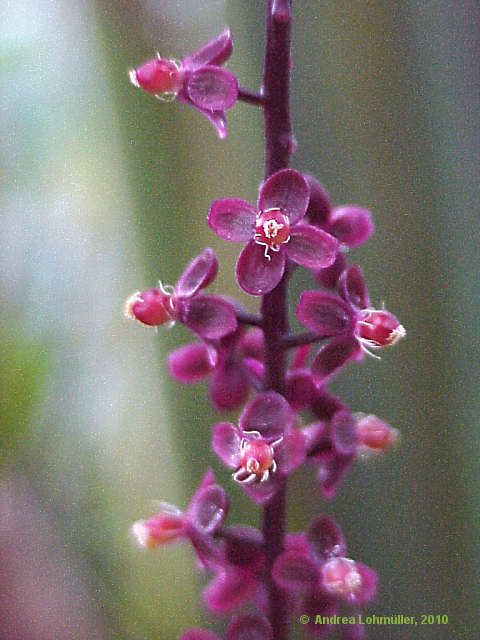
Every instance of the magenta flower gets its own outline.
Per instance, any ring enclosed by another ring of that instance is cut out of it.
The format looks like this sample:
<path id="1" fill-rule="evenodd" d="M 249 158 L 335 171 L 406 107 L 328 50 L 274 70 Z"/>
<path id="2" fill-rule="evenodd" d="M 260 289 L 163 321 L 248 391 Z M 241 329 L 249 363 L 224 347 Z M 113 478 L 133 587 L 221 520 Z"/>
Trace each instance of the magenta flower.
<path id="1" fill-rule="evenodd" d="M 234 470 L 233 477 L 257 503 L 264 503 L 271 499 L 277 490 L 282 477 L 291 473 L 302 464 L 305 458 L 305 444 L 302 432 L 293 429 L 293 412 L 285 398 L 274 392 L 265 392 L 258 395 L 246 405 L 240 417 L 238 427 L 231 423 L 225 422 L 214 425 L 213 430 L 212 448 L 226 466 Z"/>
<path id="2" fill-rule="evenodd" d="M 208 216 L 208 224 L 218 236 L 232 242 L 248 242 L 239 257 L 236 273 L 238 281 L 243 290 L 252 295 L 263 295 L 273 290 L 280 281 L 284 273 L 287 258 L 309 269 L 317 270 L 329 266 L 334 262 L 338 248 L 338 241 L 328 233 L 311 225 L 300 223 L 306 212 L 309 200 L 309 187 L 300 173 L 290 169 L 284 169 L 276 173 L 266 180 L 260 190 L 257 208 L 242 199 L 224 199 L 215 201 L 211 206 Z"/>
<path id="3" fill-rule="evenodd" d="M 311 625 L 306 628 L 319 638 L 329 631 L 329 624 L 321 625 L 315 624 L 316 615 L 331 617 L 337 613 L 340 602 L 357 607 L 370 601 L 375 595 L 377 580 L 376 573 L 367 566 L 346 557 L 346 544 L 340 528 L 332 518 L 322 515 L 312 521 L 305 535 L 298 534 L 286 538 L 286 550 L 278 556 L 273 569 L 272 575 L 279 588 L 284 589 L 294 597 L 299 598 L 299 612 L 312 614 Z"/>
<path id="4" fill-rule="evenodd" d="M 220 410 L 230 410 L 241 406 L 249 393 L 251 386 L 249 373 L 245 363 L 245 357 L 254 354 L 257 358 L 262 357 L 263 339 L 261 330 L 246 331 L 244 327 L 239 326 L 236 331 L 216 341 L 203 342 L 184 345 L 168 355 L 168 364 L 170 372 L 175 379 L 187 384 L 194 383 L 206 378 L 210 377 L 210 396 L 213 406 Z"/>
<path id="5" fill-rule="evenodd" d="M 213 534 L 226 517 L 228 510 L 228 499 L 223 488 L 215 484 L 215 478 L 212 471 L 208 470 L 191 500 L 188 509 L 184 512 L 177 507 L 168 503 L 161 502 L 162 510 L 152 516 L 147 520 L 139 520 L 132 525 L 132 533 L 140 547 L 151 549 L 172 541 L 189 537 L 203 537 L 207 538 Z"/>
<path id="6" fill-rule="evenodd" d="M 345 205 L 333 208 L 325 190 L 313 176 L 307 174 L 305 178 L 310 188 L 310 200 L 306 215 L 310 223 L 328 232 L 337 238 L 344 250 L 360 246 L 374 233 L 374 225 L 369 211 L 354 205 Z"/>
<path id="7" fill-rule="evenodd" d="M 220 138 L 225 138 L 227 134 L 225 111 L 233 106 L 238 97 L 238 82 L 234 75 L 220 66 L 230 58 L 233 47 L 230 29 L 226 29 L 213 40 L 192 55 L 185 58 L 180 62 L 157 57 L 146 62 L 137 68 L 129 72 L 131 83 L 165 101 L 171 101 L 178 97 L 179 101 L 190 105 L 201 113 L 214 125 Z"/>
<path id="8" fill-rule="evenodd" d="M 220 297 L 209 295 L 198 295 L 199 291 L 209 285 L 215 279 L 218 269 L 218 264 L 216 256 L 212 249 L 206 248 L 189 264 L 174 287 L 168 286 L 163 286 L 161 282 L 158 288 L 132 294 L 128 299 L 125 305 L 125 315 L 146 325 L 157 326 L 164 324 L 172 326 L 176 321 L 180 321 L 196 334 L 202 338 L 214 340 L 233 332 L 237 327 L 237 321 L 234 306 Z"/>
<path id="9" fill-rule="evenodd" d="M 346 269 L 338 280 L 338 285 L 342 297 L 322 291 L 307 291 L 302 293 L 296 311 L 298 319 L 308 328 L 323 338 L 335 338 L 321 348 L 313 360 L 311 368 L 314 382 L 318 385 L 323 384 L 337 371 L 350 360 L 361 358 L 363 351 L 371 355 L 370 348 L 374 350 L 393 345 L 406 335 L 405 329 L 394 315 L 386 309 L 371 309 L 368 294 L 361 269 L 356 265 Z"/>

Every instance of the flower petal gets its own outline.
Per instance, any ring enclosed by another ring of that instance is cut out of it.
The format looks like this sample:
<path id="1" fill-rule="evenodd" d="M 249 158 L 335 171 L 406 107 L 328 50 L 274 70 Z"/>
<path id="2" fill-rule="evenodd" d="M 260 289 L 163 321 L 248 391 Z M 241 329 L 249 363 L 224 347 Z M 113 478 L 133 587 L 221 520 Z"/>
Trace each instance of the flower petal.
<path id="1" fill-rule="evenodd" d="M 175 293 L 177 297 L 191 297 L 200 290 L 208 286 L 216 277 L 218 270 L 218 261 L 214 252 L 211 248 L 207 247 L 195 258 L 188 265 L 181 276 L 175 287 Z"/>
<path id="2" fill-rule="evenodd" d="M 354 459 L 354 455 L 343 455 L 338 453 L 324 458 L 319 465 L 318 472 L 318 481 L 323 495 L 325 499 L 330 499 L 334 498 L 339 485 L 350 468 Z"/>
<path id="3" fill-rule="evenodd" d="M 293 412 L 285 398 L 281 395 L 272 391 L 259 394 L 245 406 L 239 420 L 239 427 L 243 432 L 258 431 L 265 440 L 273 440 L 283 435 L 292 426 L 293 420 Z"/>
<path id="4" fill-rule="evenodd" d="M 305 175 L 304 177 L 310 189 L 310 198 L 306 216 L 310 223 L 322 228 L 325 228 L 332 206 L 328 195 L 323 186 L 319 183 L 317 179 L 310 175 Z"/>
<path id="5" fill-rule="evenodd" d="M 293 551 L 287 551 L 280 554 L 275 561 L 272 571 L 272 577 L 279 588 L 287 591 L 294 592 L 309 590 L 315 587 L 317 580 L 317 569 L 316 565 L 307 555 Z"/>
<path id="6" fill-rule="evenodd" d="M 215 613 L 226 613 L 236 608 L 245 602 L 252 594 L 258 583 L 256 577 L 251 571 L 236 567 L 230 567 L 223 571 L 218 573 L 208 585 L 204 591 L 204 599 L 209 610 Z"/>
<path id="7" fill-rule="evenodd" d="M 354 307 L 360 310 L 370 308 L 370 302 L 366 285 L 361 268 L 357 265 L 354 265 L 346 269 L 345 269 L 339 279 L 339 292 L 346 301 Z"/>
<path id="8" fill-rule="evenodd" d="M 215 128 L 220 139 L 225 139 L 227 135 L 227 124 L 225 114 L 223 110 L 216 110 L 204 109 L 199 107 L 191 101 L 187 95 L 180 92 L 177 97 L 178 101 L 188 104 L 198 111 L 210 121 Z"/>
<path id="9" fill-rule="evenodd" d="M 191 56 L 184 59 L 183 64 L 188 68 L 195 68 L 204 65 L 222 65 L 230 56 L 233 49 L 233 42 L 230 29 L 226 27 L 216 38 L 209 42 Z"/>
<path id="10" fill-rule="evenodd" d="M 214 348 L 203 343 L 195 343 L 186 345 L 170 353 L 168 357 L 168 365 L 170 372 L 173 377 L 181 382 L 187 383 L 199 381 L 209 374 L 215 367 L 218 361 L 218 355 Z"/>
<path id="11" fill-rule="evenodd" d="M 301 174 L 294 170 L 290 169 L 285 169 L 277 172 L 268 178 L 261 188 L 258 203 L 258 208 L 263 211 L 270 209 L 281 209 L 282 213 L 289 218 L 290 225 L 294 225 L 297 222 L 304 216 L 308 206 L 309 200 L 309 188 L 305 180 Z"/>
<path id="12" fill-rule="evenodd" d="M 341 454 L 347 455 L 354 454 L 356 447 L 356 423 L 349 410 L 342 410 L 335 413 L 330 425 L 332 441 L 337 452 Z"/>
<path id="13" fill-rule="evenodd" d="M 338 296 L 322 291 L 306 291 L 301 294 L 296 311 L 297 318 L 308 328 L 324 337 L 329 337 L 349 333 L 353 333 L 356 318 L 348 304 Z"/>
<path id="14" fill-rule="evenodd" d="M 349 205 L 347 206 L 337 207 L 331 211 L 328 223 L 328 230 L 343 244 L 351 248 L 356 247 L 364 243 L 374 232 L 374 225 L 369 211 L 359 207 Z"/>
<path id="15" fill-rule="evenodd" d="M 199 68 L 187 77 L 186 86 L 186 92 L 192 103 L 198 108 L 203 109 L 216 111 L 225 110 L 233 106 L 237 99 L 238 95 L 238 82 L 235 76 L 230 72 L 225 69 L 214 66 L 205 66 Z"/>
<path id="16" fill-rule="evenodd" d="M 328 378 L 351 359 L 357 355 L 359 351 L 359 345 L 355 338 L 349 336 L 347 337 L 340 337 L 333 340 L 321 348 L 315 357 L 312 363 L 311 368 L 313 379 L 316 385 L 324 384 Z"/>
<path id="17" fill-rule="evenodd" d="M 197 493 L 188 510 L 188 515 L 191 521 L 197 529 L 210 534 L 214 532 L 226 517 L 228 510 L 228 498 L 223 488 L 218 485 L 211 485 Z"/>
<path id="18" fill-rule="evenodd" d="M 263 554 L 264 548 L 264 543 L 262 533 L 257 529 L 251 527 L 241 526 L 229 526 L 227 531 L 223 538 L 226 560 L 231 564 L 239 566 L 249 566 L 253 568 L 259 568 L 264 562 L 264 558 Z"/>
<path id="19" fill-rule="evenodd" d="M 306 369 L 298 369 L 287 373 L 285 397 L 294 411 L 298 411 L 303 409 L 312 405 L 316 399 L 317 395 L 317 390 L 313 382 L 310 371 Z"/>
<path id="20" fill-rule="evenodd" d="M 263 616 L 252 614 L 246 614 L 233 618 L 226 631 L 226 640 L 272 640 L 273 634 L 270 624 L 267 619 Z"/>
<path id="21" fill-rule="evenodd" d="M 250 387 L 249 381 L 241 363 L 236 358 L 226 357 L 228 358 L 222 359 L 213 372 L 210 387 L 210 396 L 213 404 L 218 410 L 222 411 L 234 409 L 240 407 L 244 402 L 248 394 Z"/>
<path id="22" fill-rule="evenodd" d="M 234 424 L 226 422 L 216 424 L 213 428 L 212 445 L 213 450 L 227 467 L 234 469 L 238 467 L 240 455 L 241 435 L 238 429 Z"/>
<path id="23" fill-rule="evenodd" d="M 185 325 L 202 338 L 207 339 L 218 339 L 234 331 L 237 327 L 237 321 L 235 311 L 232 305 L 221 298 L 216 296 L 202 295 L 198 295 L 185 303 L 182 307 L 180 313 L 181 320 Z"/>
<path id="24" fill-rule="evenodd" d="M 257 212 L 255 208 L 249 203 L 240 199 L 222 199 L 213 202 L 210 208 L 207 220 L 209 226 L 219 237 L 232 242 L 241 242 L 248 241 L 253 237 Z"/>
<path id="25" fill-rule="evenodd" d="M 275 473 L 271 473 L 268 479 L 262 482 L 258 482 L 250 484 L 245 484 L 241 486 L 248 496 L 259 505 L 263 505 L 270 501 L 277 492 L 279 488 L 279 476 Z"/>
<path id="26" fill-rule="evenodd" d="M 282 246 L 278 252 L 270 251 L 270 261 L 264 255 L 264 247 L 255 243 L 254 241 L 250 241 L 244 248 L 239 257 L 236 268 L 236 276 L 239 284 L 244 291 L 251 295 L 264 295 L 272 291 L 279 283 L 284 273 L 286 260 Z"/>
<path id="27" fill-rule="evenodd" d="M 309 269 L 321 269 L 329 266 L 333 264 L 338 252 L 338 242 L 333 236 L 326 232 L 311 225 L 297 224 L 292 228 L 289 242 L 285 246 L 288 257 L 295 262 Z"/>
<path id="28" fill-rule="evenodd" d="M 294 430 L 285 436 L 275 452 L 275 459 L 278 465 L 278 469 L 282 474 L 287 475 L 292 473 L 305 461 L 306 451 L 306 443 L 305 438 L 302 432 L 298 430 Z"/>
<path id="29" fill-rule="evenodd" d="M 333 556 L 344 556 L 346 553 L 346 543 L 342 531 L 334 519 L 326 515 L 321 515 L 313 520 L 310 524 L 307 530 L 307 539 L 309 547 L 313 554 L 320 560 L 324 561 Z"/>

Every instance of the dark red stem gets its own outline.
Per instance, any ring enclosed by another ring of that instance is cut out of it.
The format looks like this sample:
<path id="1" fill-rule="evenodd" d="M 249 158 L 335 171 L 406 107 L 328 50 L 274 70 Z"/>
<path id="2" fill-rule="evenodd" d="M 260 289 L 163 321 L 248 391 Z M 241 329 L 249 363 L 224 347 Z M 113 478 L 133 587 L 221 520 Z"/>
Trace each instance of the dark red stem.
<path id="1" fill-rule="evenodd" d="M 264 97 L 261 93 L 253 92 L 249 90 L 239 86 L 238 93 L 238 100 L 257 106 L 263 107 L 265 103 Z"/>
<path id="2" fill-rule="evenodd" d="M 265 136 L 265 179 L 282 168 L 288 167 L 292 148 L 292 134 L 289 109 L 290 51 L 291 8 L 291 0 L 267 0 L 265 26 L 265 61 L 262 94 L 264 98 Z M 265 507 L 263 515 L 263 531 L 266 553 L 266 569 L 269 606 L 268 617 L 273 628 L 273 640 L 287 640 L 288 636 L 286 596 L 284 592 L 278 589 L 271 578 L 271 571 L 276 558 L 283 549 L 285 528 L 286 479 L 277 493 Z M 285 348 L 282 341 L 289 328 L 287 310 L 287 286 L 288 276 L 287 274 L 273 291 L 262 298 L 262 311 L 265 343 L 265 388 L 284 394 L 285 390 Z"/>

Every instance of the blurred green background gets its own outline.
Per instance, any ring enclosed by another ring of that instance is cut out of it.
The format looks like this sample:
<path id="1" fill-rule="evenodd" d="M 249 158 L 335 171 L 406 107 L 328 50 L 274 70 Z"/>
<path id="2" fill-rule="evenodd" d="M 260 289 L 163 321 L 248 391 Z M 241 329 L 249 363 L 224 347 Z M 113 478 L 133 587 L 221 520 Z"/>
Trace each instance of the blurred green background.
<path id="1" fill-rule="evenodd" d="M 210 453 L 209 425 L 219 418 L 205 405 L 205 386 L 180 388 L 169 379 L 164 362 L 167 351 L 191 339 L 182 326 L 156 334 L 122 319 L 123 300 L 134 290 L 176 281 L 186 263 L 207 244 L 217 250 L 222 268 L 213 290 L 239 296 L 252 311 L 258 303 L 241 296 L 232 275 L 239 248 L 220 241 L 203 222 L 211 200 L 232 195 L 254 201 L 263 172 L 262 117 L 255 109 L 241 103 L 228 113 L 229 137 L 221 142 L 208 122 L 184 104 L 162 104 L 128 84 L 127 70 L 157 52 L 180 59 L 216 35 L 227 23 L 232 29 L 236 46 L 230 65 L 244 87 L 260 86 L 263 46 L 263 3 L 250 0 L 185 0 L 87 1 L 11 0 L 0 7 L 1 118 L 0 349 L 0 594 L 0 638 L 10 640 L 175 639 L 189 626 L 200 625 L 222 632 L 223 623 L 209 620 L 198 597 L 204 582 L 186 545 L 143 554 L 134 547 L 127 532 L 132 521 L 154 512 L 157 498 L 184 506 L 207 466 L 213 466 L 232 499 L 231 522 L 258 523 L 258 514 Z M 406 325 L 408 337 L 379 362 L 370 358 L 337 380 L 334 387 L 356 410 L 376 413 L 402 431 L 400 447 L 380 461 L 356 466 L 334 504 L 323 504 L 310 472 L 291 481 L 289 530 L 301 530 L 315 513 L 335 514 L 348 538 L 350 555 L 379 570 L 379 596 L 368 612 L 380 615 L 448 614 L 448 627 L 386 627 L 370 629 L 370 638 L 463 639 L 478 638 L 479 520 L 478 416 L 479 412 L 479 152 L 480 8 L 477 2 L 336 2 L 294 2 L 292 114 L 298 149 L 291 166 L 318 176 L 336 204 L 352 202 L 372 209 L 378 231 L 371 241 L 352 256 L 364 268 L 373 302 L 386 304 Z M 294 282 L 293 299 L 313 281 L 301 275 Z M 294 624 L 292 638 L 304 637 Z"/>

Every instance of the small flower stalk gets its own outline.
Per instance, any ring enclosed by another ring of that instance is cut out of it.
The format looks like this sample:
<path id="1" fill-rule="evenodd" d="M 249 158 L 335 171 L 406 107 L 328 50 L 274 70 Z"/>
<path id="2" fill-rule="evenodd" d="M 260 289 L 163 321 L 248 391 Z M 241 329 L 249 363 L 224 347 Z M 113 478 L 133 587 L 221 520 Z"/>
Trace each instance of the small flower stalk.
<path id="1" fill-rule="evenodd" d="M 288 640 L 288 621 L 302 614 L 311 620 L 303 629 L 316 637 L 328 636 L 333 629 L 328 624 L 314 625 L 317 616 L 334 616 L 340 611 L 350 612 L 349 622 L 339 629 L 344 640 L 365 637 L 365 628 L 356 623 L 358 610 L 376 598 L 377 573 L 349 553 L 340 525 L 327 513 L 329 501 L 338 496 L 351 468 L 365 458 L 385 454 L 398 439 L 398 431 L 382 419 L 357 407 L 350 408 L 330 390 L 330 382 L 346 368 L 397 344 L 407 333 L 397 317 L 383 306 L 372 305 L 360 265 L 349 263 L 349 252 L 363 245 L 375 231 L 370 211 L 354 205 L 333 206 L 324 187 L 311 175 L 288 168 L 295 145 L 289 115 L 290 37 L 292 12 L 290 0 L 266 0 L 265 66 L 261 92 L 240 88 L 234 74 L 222 67 L 234 50 L 229 28 L 199 50 L 179 61 L 158 56 L 130 71 L 131 83 L 164 101 L 177 100 L 193 107 L 212 123 L 221 139 L 227 135 L 225 112 L 241 100 L 263 111 L 265 119 L 265 173 L 256 204 L 231 196 L 213 201 L 207 214 L 207 225 L 221 240 L 243 243 L 235 271 L 239 288 L 260 300 L 258 315 L 246 312 L 238 302 L 203 291 L 215 281 L 219 266 L 214 250 L 208 247 L 192 259 L 174 286 L 163 284 L 131 294 L 125 305 L 125 316 L 151 328 L 183 324 L 196 338 L 168 355 L 168 371 L 182 385 L 208 380 L 210 403 L 220 412 L 239 410 L 239 419 L 204 426 L 211 432 L 212 451 L 233 477 L 229 495 L 242 490 L 262 511 L 262 529 L 227 524 L 230 500 L 209 469 L 185 510 L 162 502 L 160 511 L 131 525 L 132 535 L 140 547 L 149 551 L 175 542 L 190 544 L 209 581 L 202 596 L 210 614 L 229 618 L 223 636 L 196 628 L 184 630 L 181 640 Z M 325 501 L 323 513 L 313 515 L 305 532 L 285 531 L 286 488 L 291 474 L 315 474 L 319 493 Z M 302 292 L 295 304 L 295 315 L 306 331 L 291 333 L 287 311 L 287 293 L 291 274 L 297 268 L 309 270 L 316 287 Z"/>

